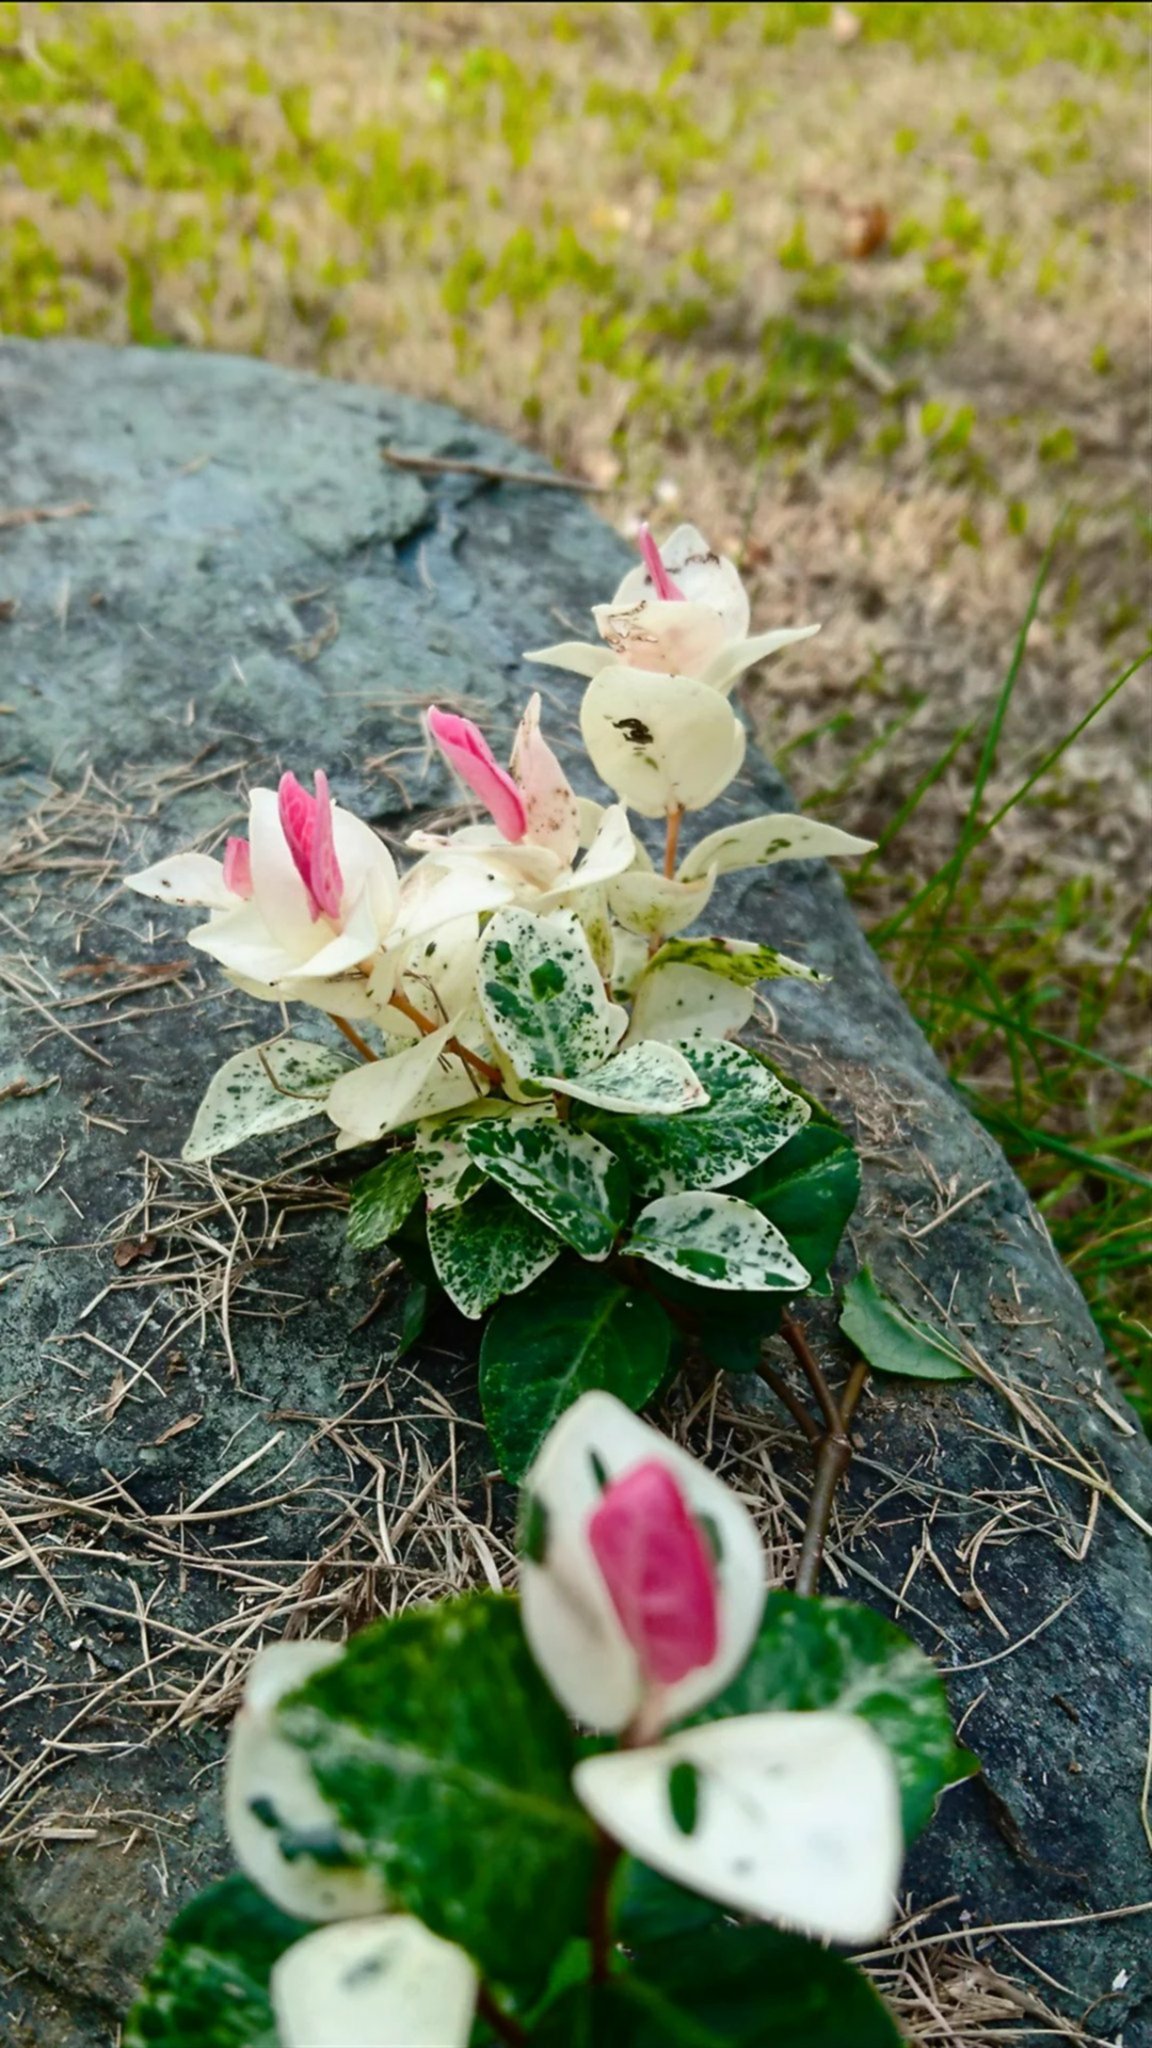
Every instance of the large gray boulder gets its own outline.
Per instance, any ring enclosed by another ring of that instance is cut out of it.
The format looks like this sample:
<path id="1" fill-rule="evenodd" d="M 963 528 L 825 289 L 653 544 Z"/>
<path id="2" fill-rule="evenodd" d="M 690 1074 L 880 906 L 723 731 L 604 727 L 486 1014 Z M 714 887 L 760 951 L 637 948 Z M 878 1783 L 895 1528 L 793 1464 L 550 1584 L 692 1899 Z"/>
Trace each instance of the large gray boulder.
<path id="1" fill-rule="evenodd" d="M 117 891 L 121 871 L 219 828 L 246 782 L 326 765 L 341 797 L 394 839 L 450 791 L 422 748 L 418 708 L 433 697 L 470 708 L 503 745 L 530 684 L 543 684 L 551 732 L 573 746 L 578 684 L 525 669 L 520 651 L 575 627 L 620 574 L 623 545 L 574 495 L 399 471 L 380 461 L 382 443 L 531 468 L 532 459 L 448 411 L 228 358 L 11 342 L 0 346 L 0 839 L 4 852 L 0 1117 L 7 1238 L 0 1337 L 3 1754 L 11 1777 L 0 1813 L 0 2011 L 18 2048 L 91 2048 L 106 2042 L 173 1906 L 220 1869 L 219 1736 L 259 1632 L 356 1625 L 375 1611 L 472 1583 L 506 1562 L 511 1502 L 491 1480 L 464 1326 L 443 1320 L 395 1367 L 401 1292 L 343 1248 L 343 1221 L 317 1173 L 269 1188 L 298 1133 L 211 1179 L 172 1167 L 208 1075 L 242 1040 L 251 1005 L 202 975 L 177 920 Z M 971 1121 L 859 933 L 837 879 L 809 863 L 734 883 L 715 923 L 786 948 L 835 975 L 829 990 L 774 984 L 775 1055 L 859 1135 L 867 1179 L 852 1246 L 914 1310 L 945 1302 L 1002 1386 L 877 1384 L 863 1406 L 833 1561 L 848 1592 L 894 1610 L 944 1667 L 987 1778 L 955 1791 L 908 1869 L 916 1904 L 950 1901 L 928 1928 L 1053 1921 L 1011 1939 L 1067 1991 L 1039 1990 L 1127 2048 L 1152 2039 L 1149 1920 L 1115 1914 L 1152 1896 L 1152 1866 L 1141 1818 L 1152 1644 L 1152 1555 L 1133 1515 L 1150 1515 L 1152 1459 L 1109 1382 L 1087 1309 L 996 1145 Z M 787 1544 L 808 1468 L 784 1416 L 744 1384 L 725 1390 L 715 1434 L 774 1475 L 776 1535 Z M 756 755 L 726 804 L 730 814 L 780 806 L 785 792 Z M 977 1954 L 1015 1974 L 1015 1958 L 992 1939 Z"/>

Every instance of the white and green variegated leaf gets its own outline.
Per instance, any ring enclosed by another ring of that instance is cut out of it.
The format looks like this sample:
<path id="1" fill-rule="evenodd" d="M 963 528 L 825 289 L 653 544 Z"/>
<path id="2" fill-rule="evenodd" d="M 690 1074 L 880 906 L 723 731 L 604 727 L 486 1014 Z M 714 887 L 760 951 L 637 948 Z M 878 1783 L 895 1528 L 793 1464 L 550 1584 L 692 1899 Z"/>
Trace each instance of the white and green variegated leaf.
<path id="1" fill-rule="evenodd" d="M 475 1321 L 501 1296 L 519 1293 L 552 1264 L 564 1248 L 561 1240 L 501 1187 L 483 1188 L 475 1198 L 457 1207 L 437 1210 L 428 1215 L 428 1245 L 438 1280 L 462 1314 Z"/>
<path id="2" fill-rule="evenodd" d="M 412 1149 L 407 1148 L 394 1154 L 358 1178 L 351 1185 L 347 1240 L 353 1249 L 361 1251 L 373 1249 L 387 1241 L 402 1225 L 421 1194 L 421 1183 Z"/>
<path id="3" fill-rule="evenodd" d="M 519 1076 L 550 1085 L 556 1076 L 576 1075 L 603 1064 L 626 1029 L 626 1011 L 609 1001 L 581 924 L 572 911 L 560 910 L 541 917 L 519 907 L 499 911 L 489 923 L 482 942 L 478 986 L 488 1030 Z"/>
<path id="4" fill-rule="evenodd" d="M 630 1027 L 625 1044 L 641 1039 L 652 1039 L 670 1043 L 704 1039 L 722 1039 L 739 1032 L 752 1017 L 755 1007 L 755 991 L 702 967 L 669 961 L 659 965 L 659 957 L 642 973 L 635 990 Z"/>
<path id="5" fill-rule="evenodd" d="M 618 1119 L 599 1118 L 595 1125 L 626 1161 L 635 1192 L 647 1198 L 723 1186 L 756 1167 L 778 1150 L 810 1119 L 809 1103 L 786 1087 L 771 1070 L 741 1046 L 717 1040 L 684 1041 L 679 1047 L 709 1097 L 706 1106 L 672 1118 L 638 1115 Z"/>
<path id="6" fill-rule="evenodd" d="M 791 814 L 772 814 L 738 822 L 707 835 L 690 850 L 677 869 L 677 877 L 683 884 L 712 873 L 723 873 L 770 864 L 778 861 L 862 855 L 874 850 L 874 843 L 851 835 L 821 821 Z"/>
<path id="7" fill-rule="evenodd" d="M 751 987 L 764 979 L 795 978 L 818 984 L 826 983 L 828 977 L 770 947 L 753 942 L 712 936 L 686 939 L 674 937 L 668 940 L 653 957 L 650 972 L 672 965 L 693 966 L 723 977 L 741 987 Z"/>
<path id="8" fill-rule="evenodd" d="M 553 1078 L 549 1085 L 584 1103 L 624 1114 L 647 1113 L 674 1116 L 700 1107 L 706 1099 L 704 1089 L 682 1052 L 671 1046 L 651 1040 L 630 1045 L 598 1068 L 571 1078 Z"/>
<path id="9" fill-rule="evenodd" d="M 397 1914 L 344 1922 L 315 1931 L 286 1950 L 271 1969 L 271 2001 L 282 2048 L 317 2048 L 317 2044 L 346 2044 L 346 2048 L 468 2048 L 479 1985 L 475 1966 L 461 1948 L 431 1933 L 419 1919 Z"/>
<path id="10" fill-rule="evenodd" d="M 703 914 L 714 888 L 714 876 L 706 873 L 687 882 L 640 870 L 625 873 L 610 885 L 608 896 L 613 915 L 624 928 L 645 938 L 659 940 L 682 931 Z"/>
<path id="11" fill-rule="evenodd" d="M 514 1113 L 510 1104 L 492 1099 L 477 1103 L 472 1109 L 428 1119 L 416 1127 L 414 1157 L 429 1211 L 455 1207 L 475 1194 L 483 1183 L 483 1174 L 474 1161 L 464 1139 L 473 1119 L 506 1117 Z"/>
<path id="12" fill-rule="evenodd" d="M 212 1079 L 196 1115 L 181 1156 L 189 1163 L 203 1162 L 250 1139 L 287 1129 L 323 1111 L 331 1087 L 353 1064 L 341 1054 L 308 1041 L 283 1039 L 269 1045 L 249 1048 L 225 1062 Z"/>
<path id="13" fill-rule="evenodd" d="M 689 1192 L 660 1197 L 639 1213 L 624 1251 L 699 1285 L 728 1290 L 765 1290 L 799 1292 L 808 1285 L 811 1275 L 790 1250 L 785 1237 L 747 1202 L 717 1192 Z"/>
<path id="14" fill-rule="evenodd" d="M 628 1176 L 614 1153 L 594 1138 L 576 1131 L 552 1114 L 530 1112 L 505 1120 L 478 1121 L 467 1127 L 465 1141 L 472 1158 L 492 1180 L 512 1194 L 529 1213 L 551 1229 L 586 1260 L 607 1258 L 628 1214 Z"/>

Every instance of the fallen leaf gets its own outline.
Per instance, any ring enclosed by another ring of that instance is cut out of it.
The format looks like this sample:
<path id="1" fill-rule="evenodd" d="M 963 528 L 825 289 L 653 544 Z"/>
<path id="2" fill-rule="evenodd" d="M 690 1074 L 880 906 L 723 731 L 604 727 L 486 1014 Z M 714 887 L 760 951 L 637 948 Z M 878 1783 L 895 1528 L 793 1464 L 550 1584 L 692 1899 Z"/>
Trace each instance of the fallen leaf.
<path id="1" fill-rule="evenodd" d="M 157 1240 L 151 1236 L 143 1236 L 135 1239 L 129 1238 L 121 1240 L 116 1246 L 113 1253 L 113 1261 L 118 1269 L 125 1269 L 141 1258 L 151 1257 L 157 1251 Z"/>
<path id="2" fill-rule="evenodd" d="M 859 261 L 866 260 L 886 246 L 890 231 L 890 215 L 879 201 L 851 206 L 845 209 L 844 250 L 849 259 Z"/>
<path id="3" fill-rule="evenodd" d="M 195 1427 L 203 1418 L 202 1413 L 197 1412 L 186 1415 L 161 1432 L 155 1439 L 151 1440 L 150 1447 L 160 1447 Z"/>

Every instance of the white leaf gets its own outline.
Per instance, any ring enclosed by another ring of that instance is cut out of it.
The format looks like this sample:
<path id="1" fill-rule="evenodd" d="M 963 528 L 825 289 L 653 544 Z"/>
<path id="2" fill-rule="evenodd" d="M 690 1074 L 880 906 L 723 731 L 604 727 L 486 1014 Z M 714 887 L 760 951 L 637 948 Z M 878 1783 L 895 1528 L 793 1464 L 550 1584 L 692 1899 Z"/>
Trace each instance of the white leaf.
<path id="1" fill-rule="evenodd" d="M 709 873 L 688 882 L 642 871 L 622 874 L 610 886 L 608 898 L 612 913 L 625 929 L 645 937 L 660 940 L 682 931 L 702 914 L 712 894 L 715 879 Z"/>
<path id="2" fill-rule="evenodd" d="M 282 1039 L 269 1045 L 249 1048 L 228 1060 L 214 1075 L 197 1112 L 181 1157 L 190 1164 L 205 1161 L 250 1139 L 287 1129 L 325 1110 L 332 1085 L 349 1070 L 349 1060 L 330 1049 L 304 1040 Z"/>
<path id="3" fill-rule="evenodd" d="M 754 986 L 745 987 L 701 967 L 667 962 L 648 965 L 636 988 L 626 1045 L 639 1038 L 667 1042 L 708 1038 L 720 1039 L 740 1031 L 752 1016 L 755 1006 Z"/>
<path id="4" fill-rule="evenodd" d="M 852 836 L 820 821 L 788 814 L 771 814 L 743 821 L 715 831 L 698 842 L 681 863 L 676 875 L 682 883 L 712 872 L 722 873 L 766 865 L 780 860 L 843 857 L 864 854 L 874 849 L 874 843 Z"/>
<path id="5" fill-rule="evenodd" d="M 228 910 L 235 907 L 240 899 L 224 885 L 222 862 L 197 852 L 185 852 L 167 858 L 123 879 L 125 886 L 146 897 L 178 905 Z"/>
<path id="6" fill-rule="evenodd" d="M 879 1736 L 857 1715 L 815 1711 L 767 1713 L 738 1717 L 674 1734 L 658 1746 L 588 1758 L 577 1765 L 572 1782 L 579 1798 L 606 1832 L 659 1873 L 738 1912 L 750 1913 L 827 1939 L 859 1943 L 882 1935 L 892 1916 L 902 1854 L 899 1791 L 891 1755 Z"/>
<path id="7" fill-rule="evenodd" d="M 526 661 L 552 666 L 587 677 L 595 676 L 600 669 L 612 663 L 615 658 L 609 648 L 592 643 L 568 641 L 537 650 L 526 651 L 522 657 Z"/>
<path id="8" fill-rule="evenodd" d="M 697 528 L 689 523 L 679 524 L 658 549 L 664 568 L 680 591 L 683 602 L 706 606 L 718 616 L 728 637 L 737 641 L 746 634 L 750 616 L 749 601 L 740 576 L 732 560 L 717 554 Z M 648 567 L 639 563 L 624 576 L 613 597 L 612 610 L 656 595 Z"/>
<path id="9" fill-rule="evenodd" d="M 701 1107 L 707 1100 L 706 1092 L 684 1055 L 670 1045 L 654 1042 L 634 1043 L 600 1067 L 571 1078 L 552 1077 L 542 1083 L 586 1103 L 622 1113 L 645 1113 L 671 1116 Z"/>
<path id="10" fill-rule="evenodd" d="M 718 651 L 703 672 L 703 680 L 711 687 L 726 695 L 741 675 L 756 662 L 790 645 L 807 640 L 820 631 L 818 624 L 804 627 L 771 631 L 751 638 L 734 640 Z"/>
<path id="11" fill-rule="evenodd" d="M 399 1053 L 358 1066 L 343 1075 L 333 1088 L 324 1107 L 339 1130 L 338 1149 L 368 1143 L 422 1119 L 474 1101 L 488 1087 L 486 1081 L 445 1048 L 459 1027 L 459 1020 L 454 1020 Z"/>
<path id="12" fill-rule="evenodd" d="M 628 1013 L 609 1001 L 579 921 L 571 911 L 563 910 L 539 917 L 526 910 L 509 908 L 496 914 L 484 932 L 477 988 L 489 1031 L 520 1077 L 551 1086 L 556 1075 L 577 1074 L 602 1064 L 624 1031 Z"/>
<path id="13" fill-rule="evenodd" d="M 343 1827 L 320 1793 L 303 1751 L 277 1733 L 275 1714 L 281 1698 L 342 1657 L 342 1646 L 328 1642 L 282 1642 L 259 1651 L 249 1669 L 243 1702 L 231 1728 L 225 1774 L 224 1811 L 230 1842 L 243 1872 L 284 1911 L 307 1919 L 327 1920 L 380 1911 L 386 1901 L 379 1878 L 365 1865 L 363 1844 Z M 311 1842 L 318 1854 L 307 1853 Z"/>
<path id="14" fill-rule="evenodd" d="M 670 1194 L 648 1204 L 637 1217 L 624 1251 L 701 1286 L 729 1290 L 770 1290 L 799 1292 L 810 1284 L 811 1275 L 794 1255 L 781 1232 L 749 1204 L 731 1196 L 708 1192 Z"/>
<path id="15" fill-rule="evenodd" d="M 479 1986 L 476 1968 L 462 1949 L 435 1936 L 418 1919 L 399 1915 L 347 1921 L 309 1934 L 282 1954 L 271 1973 L 271 2001 L 282 2048 L 468 2048 Z"/>
<path id="16" fill-rule="evenodd" d="M 534 907 L 544 910 L 554 902 L 570 902 L 579 892 L 605 885 L 628 868 L 635 856 L 637 843 L 632 833 L 624 806 L 617 804 L 602 809 L 584 859 L 552 888 L 538 898 Z"/>
<path id="17" fill-rule="evenodd" d="M 706 685 L 687 677 L 659 675 L 620 666 L 601 671 L 585 692 L 580 717 L 585 746 L 599 775 L 626 803 L 645 817 L 661 817 L 678 808 L 702 809 L 723 791 L 741 768 L 746 744 L 744 729 L 724 699 Z"/>
<path id="18" fill-rule="evenodd" d="M 625 1635 L 587 1539 L 587 1525 L 606 1483 L 653 1459 L 673 1474 L 693 1516 L 709 1531 L 717 1563 L 719 1642 L 715 1659 L 666 1689 L 659 1703 L 664 1723 L 691 1714 L 721 1690 L 742 1666 L 757 1632 L 765 1594 L 763 1552 L 750 1513 L 716 1475 L 639 1418 L 612 1395 L 599 1391 L 585 1394 L 567 1410 L 550 1433 L 524 1481 L 524 1529 L 534 1529 L 536 1540 L 521 1560 L 520 1587 L 524 1629 L 532 1652 L 554 1693 L 574 1719 L 598 1730 L 618 1730 L 633 1720 L 645 1696 L 636 1656 Z"/>

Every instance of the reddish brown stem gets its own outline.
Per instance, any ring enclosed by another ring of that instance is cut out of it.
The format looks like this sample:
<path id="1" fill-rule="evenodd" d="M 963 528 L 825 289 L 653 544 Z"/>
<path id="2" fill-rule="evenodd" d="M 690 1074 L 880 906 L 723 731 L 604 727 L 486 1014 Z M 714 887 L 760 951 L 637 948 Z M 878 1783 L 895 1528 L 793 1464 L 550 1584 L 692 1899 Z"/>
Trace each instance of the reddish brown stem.
<path id="1" fill-rule="evenodd" d="M 683 814 L 683 807 L 677 807 L 666 814 L 666 838 L 663 870 L 665 878 L 674 878 L 679 835 Z"/>
<path id="2" fill-rule="evenodd" d="M 486 1985 L 481 1984 L 477 1997 L 477 2012 L 496 2035 L 511 2048 L 520 2048 L 529 2040 L 526 2030 L 516 2019 L 501 2008 Z"/>
<path id="3" fill-rule="evenodd" d="M 861 1359 L 853 1368 L 839 1403 L 836 1426 L 824 1437 L 818 1458 L 816 1476 L 805 1527 L 795 1582 L 795 1591 L 802 1596 L 811 1596 L 817 1591 L 836 1490 L 851 1463 L 854 1448 L 848 1431 L 865 1384 L 868 1367 Z"/>
<path id="4" fill-rule="evenodd" d="M 590 1903 L 591 1974 L 593 1984 L 600 1985 L 607 1981 L 610 1972 L 612 1948 L 611 1905 L 612 1882 L 622 1852 L 618 1844 L 599 1830 L 596 1869 Z"/>
<path id="5" fill-rule="evenodd" d="M 823 1440 L 821 1429 L 783 1378 L 770 1364 L 761 1359 L 757 1366 L 758 1374 L 776 1395 L 813 1447 L 819 1446 Z"/>
<path id="6" fill-rule="evenodd" d="M 781 1333 L 799 1363 L 815 1393 L 828 1431 L 835 1436 L 841 1429 L 841 1416 L 820 1363 L 815 1356 L 800 1325 L 786 1313 L 781 1322 Z"/>
<path id="7" fill-rule="evenodd" d="M 365 1061 L 374 1061 L 379 1057 L 349 1021 L 339 1016 L 333 1015 L 332 1021 Z"/>
<path id="8" fill-rule="evenodd" d="M 455 1055 L 476 1073 L 480 1074 L 493 1085 L 499 1085 L 503 1078 L 499 1068 L 487 1061 L 460 1042 L 455 1036 L 446 1041 L 445 1050 Z M 398 990 L 394 990 L 389 999 L 389 1004 L 412 1022 L 424 1037 L 442 1028 L 413 1004 Z"/>

